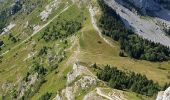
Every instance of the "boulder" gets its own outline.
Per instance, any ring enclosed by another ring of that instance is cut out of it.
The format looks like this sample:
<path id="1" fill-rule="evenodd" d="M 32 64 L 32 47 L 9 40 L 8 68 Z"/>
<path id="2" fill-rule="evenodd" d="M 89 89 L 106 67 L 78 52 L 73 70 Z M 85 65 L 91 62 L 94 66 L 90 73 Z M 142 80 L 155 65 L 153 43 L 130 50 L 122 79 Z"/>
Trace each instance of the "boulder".
<path id="1" fill-rule="evenodd" d="M 170 87 L 169 87 L 164 91 L 160 91 L 157 96 L 156 100 L 170 100 Z"/>

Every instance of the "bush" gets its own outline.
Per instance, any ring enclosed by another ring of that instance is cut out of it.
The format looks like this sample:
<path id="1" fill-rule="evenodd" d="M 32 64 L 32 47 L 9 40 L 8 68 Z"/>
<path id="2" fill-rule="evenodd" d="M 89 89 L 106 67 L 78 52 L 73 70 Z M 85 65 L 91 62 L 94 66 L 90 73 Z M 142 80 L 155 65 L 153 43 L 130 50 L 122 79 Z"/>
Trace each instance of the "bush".
<path id="1" fill-rule="evenodd" d="M 33 71 L 38 73 L 38 75 L 45 75 L 47 73 L 47 69 L 45 68 L 44 67 L 44 66 L 37 63 L 36 63 L 31 67 L 33 67 Z"/>
<path id="2" fill-rule="evenodd" d="M 58 64 L 55 64 L 50 66 L 50 71 L 52 71 L 58 68 Z"/>
<path id="3" fill-rule="evenodd" d="M 0 47 L 4 45 L 4 42 L 0 40 Z"/>
<path id="4" fill-rule="evenodd" d="M 49 100 L 51 97 L 52 93 L 47 93 L 49 92 L 46 93 L 42 96 L 41 96 L 39 100 Z"/>
<path id="5" fill-rule="evenodd" d="M 125 55 L 123 51 L 120 51 L 119 54 L 120 57 L 125 57 Z"/>
<path id="6" fill-rule="evenodd" d="M 38 54 L 39 56 L 46 55 L 47 55 L 48 51 L 48 48 L 45 46 L 41 48 Z"/>

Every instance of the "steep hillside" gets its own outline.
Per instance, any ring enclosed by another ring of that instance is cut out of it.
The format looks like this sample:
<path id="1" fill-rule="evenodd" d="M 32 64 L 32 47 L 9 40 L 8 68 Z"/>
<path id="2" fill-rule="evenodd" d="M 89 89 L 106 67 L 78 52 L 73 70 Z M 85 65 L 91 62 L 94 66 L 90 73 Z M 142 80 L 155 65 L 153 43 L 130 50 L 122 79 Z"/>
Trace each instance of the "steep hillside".
<path id="1" fill-rule="evenodd" d="M 170 10 L 170 1 L 168 0 L 154 0 L 159 3 L 165 8 Z"/>
<path id="2" fill-rule="evenodd" d="M 164 30 L 169 28 L 170 26 L 169 17 L 170 19 L 169 13 L 170 11 L 164 9 L 158 4 L 151 0 L 152 1 L 142 0 L 140 3 L 139 0 L 134 0 L 129 3 L 122 0 L 117 1 L 115 0 L 105 0 L 108 4 L 111 7 L 121 16 L 123 21 L 127 28 L 131 29 L 132 30 L 139 35 L 146 39 L 148 39 L 157 43 L 160 43 L 164 45 L 169 47 L 170 45 L 170 38 L 167 36 L 165 31 Z M 136 13 L 139 9 L 143 14 L 147 14 L 152 17 L 150 17 L 141 15 Z M 136 8 L 134 8 L 130 5 L 135 5 L 133 6 Z M 132 7 L 132 9 L 130 9 L 129 7 Z M 157 18 L 153 17 L 152 16 L 153 16 L 157 16 L 155 17 Z"/>
<path id="3" fill-rule="evenodd" d="M 109 19 L 102 19 L 105 14 L 102 6 L 100 3 L 101 0 L 18 0 L 11 2 L 11 0 L 0 0 L 0 9 L 2 9 L 0 13 L 5 13 L 7 16 L 0 14 L 0 23 L 1 27 L 0 42 L 0 100 L 77 100 L 97 100 L 95 99 L 104 100 L 154 100 L 158 92 L 166 89 L 170 80 L 169 74 L 170 72 L 169 52 L 168 47 L 146 40 L 144 40 L 136 35 L 136 45 L 141 41 L 145 41 L 147 46 L 143 55 L 150 57 L 147 53 L 153 50 L 147 49 L 153 47 L 158 58 L 154 61 L 148 59 L 136 58 L 121 48 L 122 46 L 120 42 L 113 39 L 113 37 L 103 33 L 104 27 L 100 26 L 103 25 L 101 21 L 105 22 Z M 119 19 L 121 28 L 116 26 L 119 31 L 116 32 L 124 35 L 124 26 Z M 168 39 L 164 34 L 160 38 L 165 39 L 162 43 L 165 45 L 169 46 Z M 110 19 L 115 18 L 114 13 L 114 8 L 109 10 Z M 113 4 L 112 1 L 106 0 L 102 4 L 107 4 L 106 9 Z M 8 13 L 15 7 L 14 13 L 10 14 Z M 145 35 L 150 37 L 151 32 Z M 134 75 L 134 78 L 130 78 L 130 75 Z M 20 5 L 14 7 L 15 3 Z M 106 71 L 108 65 L 110 69 Z M 137 84 L 139 84 L 138 88 L 136 89 Z M 128 28 L 126 32 L 130 32 Z M 113 25 L 110 26 L 114 29 Z M 108 27 L 104 30 L 107 31 Z M 134 47 L 130 50 L 133 51 Z M 165 41 L 168 43 L 164 44 Z"/>

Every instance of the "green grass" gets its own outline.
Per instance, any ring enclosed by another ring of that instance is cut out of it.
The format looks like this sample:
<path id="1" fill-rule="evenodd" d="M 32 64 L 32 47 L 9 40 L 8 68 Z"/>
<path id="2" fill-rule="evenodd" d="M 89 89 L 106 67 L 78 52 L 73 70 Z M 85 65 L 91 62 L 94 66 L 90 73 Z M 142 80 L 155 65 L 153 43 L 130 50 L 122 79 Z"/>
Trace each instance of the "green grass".
<path id="1" fill-rule="evenodd" d="M 170 72 L 170 62 L 160 62 L 156 63 L 145 61 L 132 59 L 128 57 L 119 57 L 119 51 L 120 51 L 118 43 L 113 41 L 112 43 L 114 46 L 114 48 L 105 43 L 98 35 L 94 30 L 85 30 L 87 31 L 83 31 L 83 34 L 80 40 L 81 52 L 80 58 L 82 62 L 93 63 L 102 64 L 107 65 L 107 64 L 118 67 L 119 68 L 124 70 L 128 70 L 132 71 L 146 75 L 149 79 L 153 79 L 153 80 L 158 82 L 161 84 L 163 84 L 170 81 L 167 77 L 168 73 L 169 70 Z M 100 45 L 98 42 L 99 40 L 101 43 Z M 161 68 L 164 68 L 164 70 L 159 69 Z"/>
<path id="2" fill-rule="evenodd" d="M 65 87 L 66 82 L 66 78 L 64 78 L 68 75 L 66 74 L 71 71 L 72 67 L 70 66 L 65 66 L 65 64 L 61 64 L 57 70 L 58 70 L 60 71 L 56 74 L 55 75 L 56 70 L 51 73 L 47 75 L 45 79 L 47 80 L 47 82 L 43 84 L 39 91 L 33 96 L 32 100 L 36 100 L 40 97 L 47 92 L 53 93 L 52 97 L 54 98 L 56 96 L 57 92 L 58 91 L 59 91 Z"/>
<path id="3" fill-rule="evenodd" d="M 79 58 L 81 62 L 90 63 L 95 63 L 103 65 L 107 65 L 107 64 L 118 67 L 120 69 L 129 71 L 133 71 L 137 73 L 140 73 L 147 76 L 150 79 L 152 79 L 162 85 L 170 81 L 167 77 L 169 73 L 168 73 L 170 70 L 170 62 L 159 62 L 155 63 L 147 61 L 141 60 L 137 60 L 127 57 L 121 57 L 119 56 L 120 46 L 118 43 L 119 42 L 112 41 L 110 38 L 106 37 L 111 42 L 114 47 L 112 47 L 109 45 L 101 38 L 100 37 L 92 27 L 92 26 L 90 23 L 90 18 L 87 18 L 87 26 L 83 28 L 82 33 L 80 39 L 81 54 L 80 54 Z M 165 70 L 162 70 L 163 68 Z M 101 43 L 98 42 L 100 41 Z M 160 69 L 161 67 L 162 69 Z"/>
<path id="4" fill-rule="evenodd" d="M 133 100 L 154 100 L 154 98 L 151 98 L 141 95 L 131 92 L 126 92 L 125 90 L 124 94 L 127 99 L 127 100 L 131 100 L 129 99 Z M 133 98 L 134 99 L 132 99 L 132 98 Z"/>

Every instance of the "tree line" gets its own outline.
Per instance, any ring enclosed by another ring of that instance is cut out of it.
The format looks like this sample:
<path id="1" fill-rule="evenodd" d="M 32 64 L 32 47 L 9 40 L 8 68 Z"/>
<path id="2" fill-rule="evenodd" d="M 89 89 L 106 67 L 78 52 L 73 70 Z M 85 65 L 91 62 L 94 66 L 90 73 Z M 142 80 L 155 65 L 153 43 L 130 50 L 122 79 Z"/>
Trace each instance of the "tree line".
<path id="1" fill-rule="evenodd" d="M 128 90 L 144 95 L 149 96 L 153 96 L 157 94 L 159 90 L 160 91 L 164 89 L 166 89 L 169 84 L 164 84 L 166 85 L 162 87 L 157 83 L 156 83 L 152 80 L 147 79 L 147 77 L 145 75 L 137 74 L 133 72 L 126 72 L 119 70 L 115 67 L 111 67 L 108 65 L 103 67 L 105 68 L 103 69 L 99 69 L 101 70 L 97 73 L 97 77 L 101 80 L 105 81 L 110 87 L 121 90 Z"/>
<path id="2" fill-rule="evenodd" d="M 98 25 L 101 29 L 103 34 L 110 37 L 114 40 L 119 42 L 120 44 L 121 51 L 123 51 L 129 56 L 133 58 L 138 59 L 152 61 L 163 61 L 170 60 L 170 50 L 168 47 L 164 46 L 163 45 L 159 43 L 155 43 L 151 41 L 144 39 L 135 34 L 130 30 L 126 29 L 119 15 L 102 0 L 98 0 L 98 2 L 103 13 L 99 19 L 98 24 Z"/>

